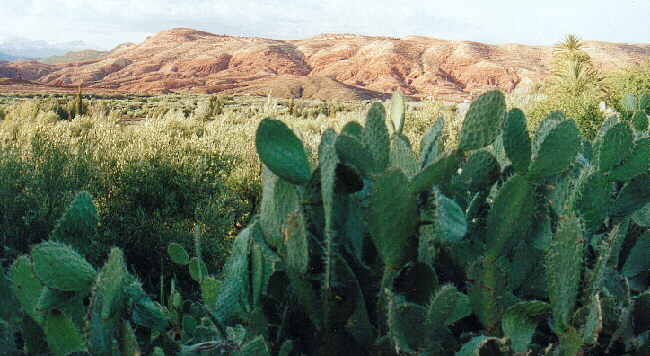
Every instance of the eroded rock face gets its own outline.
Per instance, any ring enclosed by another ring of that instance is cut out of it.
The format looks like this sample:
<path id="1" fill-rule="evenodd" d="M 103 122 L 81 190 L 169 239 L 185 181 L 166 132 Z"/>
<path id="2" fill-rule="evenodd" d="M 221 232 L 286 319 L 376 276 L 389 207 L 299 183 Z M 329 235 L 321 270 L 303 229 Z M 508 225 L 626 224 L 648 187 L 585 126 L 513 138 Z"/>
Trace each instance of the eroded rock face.
<path id="1" fill-rule="evenodd" d="M 57 67 L 45 64 L 35 61 L 17 61 L 15 62 L 0 62 L 0 77 L 22 80 L 34 81 L 56 70 Z"/>
<path id="2" fill-rule="evenodd" d="M 125 92 L 153 93 L 186 90 L 208 93 L 222 92 L 265 95 L 270 90 L 275 96 L 305 96 L 327 98 L 358 98 L 379 97 L 398 88 L 407 94 L 418 97 L 432 96 L 449 100 L 462 100 L 489 89 L 498 88 L 507 91 L 530 87 L 548 74 L 553 48 L 545 46 L 492 45 L 468 41 L 448 41 L 419 36 L 398 38 L 337 34 L 325 34 L 302 40 L 288 41 L 218 35 L 191 29 L 180 28 L 161 32 L 140 43 L 120 45 L 101 59 L 53 66 L 32 62 L 0 63 L 0 76 L 24 79 L 51 86 L 76 86 L 80 84 L 87 88 L 108 89 Z M 605 70 L 615 69 L 650 58 L 650 44 L 623 44 L 587 41 L 584 48 L 592 57 L 596 65 Z"/>

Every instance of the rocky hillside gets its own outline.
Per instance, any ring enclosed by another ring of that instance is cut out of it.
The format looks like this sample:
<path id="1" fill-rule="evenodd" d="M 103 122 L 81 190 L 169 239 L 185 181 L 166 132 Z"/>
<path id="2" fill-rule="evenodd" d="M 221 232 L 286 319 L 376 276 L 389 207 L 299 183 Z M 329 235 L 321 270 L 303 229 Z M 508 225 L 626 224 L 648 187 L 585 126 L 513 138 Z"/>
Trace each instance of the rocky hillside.
<path id="1" fill-rule="evenodd" d="M 36 62 L 17 62 L 0 64 L 0 76 L 30 80 L 42 85 L 61 87 L 82 85 L 90 89 L 140 93 L 155 93 L 175 91 L 214 92 L 265 95 L 270 91 L 276 96 L 351 99 L 376 97 L 399 88 L 407 94 L 418 97 L 433 96 L 450 100 L 463 100 L 478 92 L 497 87 L 507 91 L 517 88 L 527 89 L 548 74 L 553 47 L 510 44 L 492 45 L 468 41 L 450 41 L 418 36 L 397 38 L 336 34 L 326 34 L 302 40 L 287 41 L 256 38 L 224 36 L 191 29 L 180 28 L 161 32 L 138 44 L 124 44 L 100 59 L 56 65 L 46 65 Z M 650 44 L 626 44 L 586 41 L 584 49 L 591 55 L 596 65 L 605 70 L 611 70 L 650 58 Z"/>

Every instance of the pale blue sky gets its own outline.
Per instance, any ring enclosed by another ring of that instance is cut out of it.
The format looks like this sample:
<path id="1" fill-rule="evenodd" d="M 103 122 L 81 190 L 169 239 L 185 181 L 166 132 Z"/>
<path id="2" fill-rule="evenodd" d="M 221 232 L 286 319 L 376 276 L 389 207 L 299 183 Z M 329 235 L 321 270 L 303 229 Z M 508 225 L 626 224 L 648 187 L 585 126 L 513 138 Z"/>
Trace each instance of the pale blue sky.
<path id="1" fill-rule="evenodd" d="M 471 0 L 421 1 L 345 0 L 319 1 L 295 0 L 275 1 L 223 0 L 0 0 L 0 38 L 15 37 L 53 41 L 83 40 L 97 48 L 110 48 L 125 41 L 140 42 L 148 35 L 174 27 L 191 27 L 219 34 L 248 35 L 284 39 L 298 39 L 325 32 L 354 33 L 400 37 L 408 35 L 422 35 L 455 40 L 469 40 L 497 43 L 553 44 L 569 33 L 576 33 L 584 39 L 620 42 L 650 42 L 650 0 L 555 0 L 537 1 L 515 0 Z"/>

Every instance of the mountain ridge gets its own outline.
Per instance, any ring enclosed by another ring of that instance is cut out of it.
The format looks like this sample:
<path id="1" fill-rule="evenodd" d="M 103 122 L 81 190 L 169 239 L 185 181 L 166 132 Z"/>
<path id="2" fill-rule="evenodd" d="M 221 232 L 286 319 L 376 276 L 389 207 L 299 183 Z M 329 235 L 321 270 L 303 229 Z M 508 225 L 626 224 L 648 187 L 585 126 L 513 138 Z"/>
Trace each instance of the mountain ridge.
<path id="1" fill-rule="evenodd" d="M 327 33 L 296 40 L 282 40 L 224 35 L 186 28 L 173 28 L 150 36 L 141 43 L 119 46 L 103 57 L 79 62 L 48 66 L 39 65 L 32 62 L 14 62 L 0 64 L 0 76 L 17 76 L 49 87 L 66 87 L 82 85 L 90 90 L 107 90 L 131 93 L 158 93 L 182 91 L 252 95 L 266 95 L 270 89 L 274 95 L 313 98 L 362 99 L 382 96 L 398 88 L 412 97 L 433 97 L 459 101 L 467 99 L 482 91 L 497 88 L 510 92 L 516 89 L 527 90 L 549 74 L 553 47 L 516 44 L 489 44 L 473 41 L 451 41 L 423 36 L 394 37 Z M 599 41 L 584 41 L 584 50 L 591 55 L 596 66 L 606 71 L 618 69 L 650 58 L 650 44 L 615 43 Z"/>

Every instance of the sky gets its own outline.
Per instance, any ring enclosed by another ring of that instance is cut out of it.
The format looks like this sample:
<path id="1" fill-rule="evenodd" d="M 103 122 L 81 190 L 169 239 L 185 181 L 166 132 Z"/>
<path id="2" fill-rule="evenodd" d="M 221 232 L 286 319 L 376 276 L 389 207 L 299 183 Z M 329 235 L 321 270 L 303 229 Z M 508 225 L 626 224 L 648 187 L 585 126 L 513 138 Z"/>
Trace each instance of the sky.
<path id="1" fill-rule="evenodd" d="M 547 0 L 543 1 L 495 0 L 400 1 L 368 0 L 287 0 L 281 1 L 217 0 L 0 0 L 0 40 L 16 37 L 57 42 L 82 40 L 97 49 L 110 49 L 123 42 L 141 42 L 148 36 L 160 31 L 176 27 L 188 27 L 219 34 L 264 37 L 278 39 L 300 39 L 322 33 L 349 33 L 398 37 L 420 35 L 452 40 L 470 40 L 491 43 L 514 43 L 548 45 L 558 42 L 568 33 L 575 33 L 583 39 L 617 42 L 650 42 L 650 0 Z"/>

